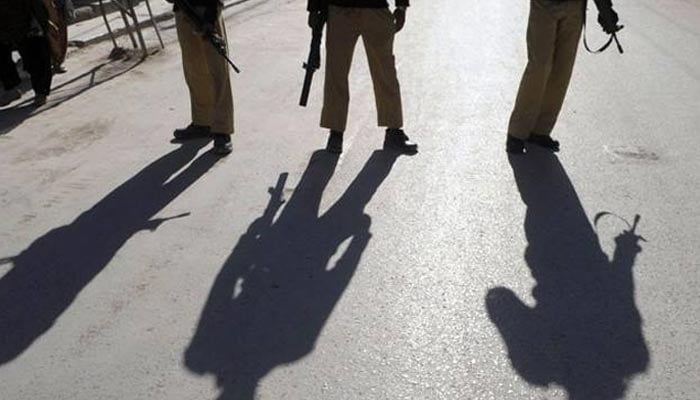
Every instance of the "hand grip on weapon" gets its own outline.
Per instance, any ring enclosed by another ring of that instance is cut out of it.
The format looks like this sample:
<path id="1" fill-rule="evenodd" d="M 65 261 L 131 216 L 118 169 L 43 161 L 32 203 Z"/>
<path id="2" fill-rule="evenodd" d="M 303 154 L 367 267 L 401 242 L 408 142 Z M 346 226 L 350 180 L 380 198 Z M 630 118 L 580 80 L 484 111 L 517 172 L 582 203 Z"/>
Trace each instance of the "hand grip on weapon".
<path id="1" fill-rule="evenodd" d="M 202 23 L 198 28 L 198 32 L 202 37 L 207 38 L 217 34 L 215 25 L 209 22 L 202 22 Z"/>
<path id="2" fill-rule="evenodd" d="M 393 14 L 394 18 L 394 22 L 396 27 L 395 32 L 397 33 L 401 31 L 404 27 L 406 22 L 406 9 L 404 8 L 396 8 L 396 9 Z"/>
<path id="3" fill-rule="evenodd" d="M 311 29 L 316 30 L 321 28 L 325 24 L 326 20 L 326 13 L 319 11 L 310 11 L 308 18 L 308 25 Z"/>
<path id="4" fill-rule="evenodd" d="M 226 40 L 219 35 L 215 30 L 203 33 L 203 37 L 205 37 L 211 44 L 219 55 L 225 59 L 226 61 L 236 73 L 240 73 L 240 69 L 235 65 L 228 55 L 228 46 Z"/>
<path id="5" fill-rule="evenodd" d="M 217 31 L 215 24 L 210 21 L 216 21 L 220 14 L 220 9 L 205 11 L 205 15 L 201 15 L 192 5 L 188 0 L 173 0 L 172 2 L 179 6 L 197 27 L 196 29 L 203 37 L 209 41 L 216 51 L 231 67 L 236 73 L 240 73 L 239 69 L 232 61 L 228 54 L 228 50 L 226 40 Z"/>
<path id="6" fill-rule="evenodd" d="M 618 25 L 619 19 L 618 14 L 610 7 L 602 9 L 599 13 L 598 21 L 604 31 L 608 34 L 614 34 L 623 28 L 623 25 Z"/>
<path id="7" fill-rule="evenodd" d="M 215 48 L 219 54 L 223 55 L 227 55 L 227 44 L 225 40 L 215 30 L 211 30 L 203 33 L 203 37 L 209 40 L 210 42 Z"/>

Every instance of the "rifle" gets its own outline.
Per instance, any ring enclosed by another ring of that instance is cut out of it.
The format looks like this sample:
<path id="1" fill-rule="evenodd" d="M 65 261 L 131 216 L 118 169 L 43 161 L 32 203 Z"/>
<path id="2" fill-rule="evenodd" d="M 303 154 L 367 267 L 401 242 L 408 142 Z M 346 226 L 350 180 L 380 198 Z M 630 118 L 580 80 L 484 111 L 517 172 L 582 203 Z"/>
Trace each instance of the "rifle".
<path id="1" fill-rule="evenodd" d="M 239 69 L 228 56 L 228 50 L 226 40 L 214 31 L 205 31 L 205 37 L 211 44 L 219 55 L 223 57 L 236 73 L 240 73 Z M 205 23 L 202 18 L 192 5 L 190 4 L 188 0 L 174 0 L 174 2 L 181 7 L 181 8 L 201 30 Z"/>
<path id="2" fill-rule="evenodd" d="M 303 65 L 303 67 L 306 71 L 300 102 L 300 106 L 306 107 L 307 105 L 314 74 L 320 67 L 321 61 L 321 46 L 323 31 L 327 16 L 322 14 L 322 19 L 318 26 L 314 27 L 312 31 L 312 37 L 308 59 Z"/>

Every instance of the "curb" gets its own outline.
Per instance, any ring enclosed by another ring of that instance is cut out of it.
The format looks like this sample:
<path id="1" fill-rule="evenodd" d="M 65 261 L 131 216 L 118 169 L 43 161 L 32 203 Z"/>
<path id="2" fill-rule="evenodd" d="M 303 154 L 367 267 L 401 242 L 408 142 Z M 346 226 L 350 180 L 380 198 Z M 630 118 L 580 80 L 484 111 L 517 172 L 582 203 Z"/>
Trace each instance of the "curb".
<path id="1" fill-rule="evenodd" d="M 106 30 L 105 32 L 95 37 L 85 40 L 69 40 L 67 44 L 71 47 L 81 48 L 101 42 L 110 39 L 110 34 Z M 174 19 L 174 12 L 171 10 L 158 14 L 154 15 L 152 19 L 139 21 L 138 28 L 146 28 L 152 25 L 152 21 L 158 23 L 172 19 Z M 252 0 L 224 0 L 224 4 L 223 9 L 225 10 L 235 6 L 247 3 Z M 113 30 L 113 32 L 115 39 L 127 34 L 128 30 L 124 27 L 119 29 Z M 97 18 L 101 17 L 101 12 L 98 11 L 93 18 Z M 135 0 L 137 3 L 141 3 L 141 0 Z M 88 6 L 82 8 L 92 8 Z M 110 3 L 107 3 L 106 6 Z"/>
<path id="2" fill-rule="evenodd" d="M 106 31 L 103 33 L 87 40 L 69 40 L 68 45 L 74 47 L 81 48 L 104 41 L 109 40 L 111 35 Z M 151 19 L 139 21 L 138 27 L 143 29 L 151 26 L 152 22 L 158 23 L 169 20 L 174 18 L 174 14 L 171 10 L 163 13 L 155 15 Z M 113 30 L 113 32 L 115 39 L 125 35 L 129 32 L 126 26 L 118 29 Z"/>
<path id="3" fill-rule="evenodd" d="M 74 12 L 76 13 L 75 19 L 70 24 L 76 23 L 95 18 L 101 17 L 102 13 L 98 2 L 94 1 L 89 4 L 83 5 L 75 8 Z M 108 0 L 104 0 L 104 6 L 106 13 L 110 13 L 120 10 L 112 1 Z M 139 5 L 144 0 L 133 0 L 135 6 Z"/>

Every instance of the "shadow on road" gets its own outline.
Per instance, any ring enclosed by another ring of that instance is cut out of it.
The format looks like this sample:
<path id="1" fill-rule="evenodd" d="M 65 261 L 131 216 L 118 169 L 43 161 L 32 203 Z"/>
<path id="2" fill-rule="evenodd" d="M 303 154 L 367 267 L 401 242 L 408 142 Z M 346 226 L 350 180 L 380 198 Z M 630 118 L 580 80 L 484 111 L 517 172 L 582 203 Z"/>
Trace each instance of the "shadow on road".
<path id="1" fill-rule="evenodd" d="M 270 188 L 271 199 L 263 215 L 253 222 L 237 244 L 215 280 L 195 334 L 185 354 L 185 364 L 192 371 L 200 374 L 213 373 L 221 389 L 220 399 L 254 400 L 258 382 L 276 367 L 301 359 L 312 351 L 323 327 L 353 276 L 371 236 L 370 230 L 371 218 L 363 211 L 391 170 L 398 155 L 383 151 L 376 151 L 340 199 L 324 215 L 318 215 L 322 195 L 334 172 L 338 158 L 323 151 L 313 154 L 298 186 L 278 218 L 273 219 L 283 204 L 282 195 L 286 173 L 281 176 L 276 188 Z"/>
<path id="2" fill-rule="evenodd" d="M 646 371 L 649 361 L 649 354 L 642 330 L 642 320 L 635 304 L 633 268 L 638 253 L 640 237 L 631 229 L 615 237 L 616 248 L 611 261 L 602 250 L 596 233 L 589 220 L 574 188 L 561 164 L 553 154 L 534 150 L 525 157 L 512 157 L 511 164 L 519 190 L 526 207 L 525 231 L 528 242 L 525 259 L 537 283 L 532 293 L 537 305 L 528 307 L 511 290 L 500 287 L 491 289 L 485 299 L 489 316 L 503 337 L 514 369 L 530 384 L 545 386 L 553 383 L 564 387 L 572 400 L 602 400 L 623 398 L 627 383 L 634 375 Z"/>
<path id="3" fill-rule="evenodd" d="M 154 230 L 170 218 L 151 219 L 212 167 L 218 158 L 213 155 L 206 153 L 192 161 L 207 141 L 183 145 L 152 163 L 116 189 L 70 224 L 52 230 L 32 243 L 29 247 L 18 255 L 3 261 L 10 261 L 14 266 L 0 280 L 0 365 L 10 362 L 31 346 L 34 341 L 50 329 L 63 312 L 67 310 L 82 289 L 106 267 L 117 252 L 133 235 L 142 230 Z M 186 166 L 176 177 L 172 176 Z"/>
<path id="4" fill-rule="evenodd" d="M 28 118 L 36 116 L 78 96 L 87 91 L 122 75 L 132 70 L 145 60 L 141 58 L 131 58 L 123 60 L 104 62 L 77 76 L 67 81 L 52 87 L 52 91 L 47 104 L 38 108 L 32 105 L 33 98 L 23 102 L 13 107 L 0 110 L 0 135 L 7 134 L 21 124 Z M 23 88 L 26 88 L 26 82 L 23 82 Z"/>

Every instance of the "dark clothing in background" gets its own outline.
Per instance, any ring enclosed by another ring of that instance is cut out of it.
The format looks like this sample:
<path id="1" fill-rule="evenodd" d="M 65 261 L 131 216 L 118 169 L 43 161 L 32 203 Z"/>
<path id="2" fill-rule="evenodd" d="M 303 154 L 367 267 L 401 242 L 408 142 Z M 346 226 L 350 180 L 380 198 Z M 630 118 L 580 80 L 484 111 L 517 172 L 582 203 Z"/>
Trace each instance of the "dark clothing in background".
<path id="1" fill-rule="evenodd" d="M 19 43 L 17 47 L 23 62 L 24 69 L 30 74 L 32 87 L 36 94 L 49 96 L 50 92 L 52 79 L 51 60 L 48 40 L 43 36 L 36 37 L 27 37 Z M 5 90 L 13 89 L 19 86 L 21 82 L 16 66 L 12 58 L 12 49 L 6 45 L 0 44 L 0 79 Z"/>
<path id="2" fill-rule="evenodd" d="M 60 2 L 56 0 L 42 0 L 48 13 L 48 17 L 50 22 L 45 33 L 48 39 L 51 56 L 53 65 L 60 66 L 65 60 L 67 49 L 67 22 L 66 17 L 65 2 Z"/>
<path id="3" fill-rule="evenodd" d="M 41 0 L 2 0 L 2 4 L 0 7 L 0 43 L 12 46 L 17 45 L 27 36 L 33 25 L 33 20 L 36 20 L 43 30 L 46 31 L 48 24 L 48 15 L 45 7 Z"/>
<path id="4" fill-rule="evenodd" d="M 0 9 L 0 76 L 5 89 L 12 89 L 18 87 L 21 81 L 11 55 L 13 50 L 19 51 L 25 69 L 31 76 L 32 87 L 37 95 L 48 95 L 50 91 L 52 76 L 51 59 L 48 40 L 46 36 L 48 29 L 48 13 L 42 0 L 3 0 Z"/>
<path id="5" fill-rule="evenodd" d="M 45 36 L 39 37 L 27 37 L 18 47 L 18 49 L 23 61 L 24 69 L 30 74 L 32 87 L 36 94 L 48 96 L 50 94 L 52 78 L 52 62 L 49 47 L 49 42 Z"/>
<path id="6" fill-rule="evenodd" d="M 16 69 L 16 65 L 12 57 L 12 51 L 10 47 L 1 43 L 0 44 L 0 81 L 5 91 L 8 91 L 15 88 L 20 85 L 21 81 Z"/>
<path id="7" fill-rule="evenodd" d="M 387 8 L 389 5 L 387 0 L 308 0 L 308 4 L 307 11 L 327 11 L 329 5 L 341 7 L 366 8 Z M 409 7 L 409 0 L 395 0 L 395 5 L 398 7 Z"/>

